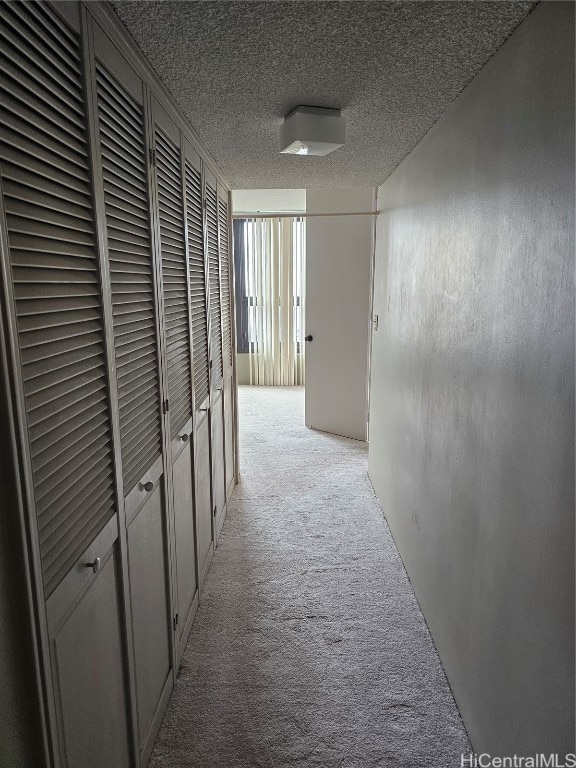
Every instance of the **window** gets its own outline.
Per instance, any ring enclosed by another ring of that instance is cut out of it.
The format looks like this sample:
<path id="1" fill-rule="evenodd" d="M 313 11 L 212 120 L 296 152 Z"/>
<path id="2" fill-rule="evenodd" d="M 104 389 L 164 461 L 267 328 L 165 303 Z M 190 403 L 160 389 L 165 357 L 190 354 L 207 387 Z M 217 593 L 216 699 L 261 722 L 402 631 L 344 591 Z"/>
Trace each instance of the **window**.
<path id="1" fill-rule="evenodd" d="M 251 367 L 258 370 L 255 383 L 303 383 L 303 342 L 305 226 L 303 217 L 240 219 L 234 221 L 234 251 L 237 323 L 237 352 L 251 354 Z M 263 376 L 263 369 L 274 372 Z"/>

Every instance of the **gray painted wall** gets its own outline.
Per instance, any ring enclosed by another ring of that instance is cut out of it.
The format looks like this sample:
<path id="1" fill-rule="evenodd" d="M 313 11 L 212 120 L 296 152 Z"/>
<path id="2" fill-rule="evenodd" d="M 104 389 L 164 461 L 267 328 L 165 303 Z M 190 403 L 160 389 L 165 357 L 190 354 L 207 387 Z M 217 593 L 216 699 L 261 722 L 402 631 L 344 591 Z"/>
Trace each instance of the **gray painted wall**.
<path id="1" fill-rule="evenodd" d="M 537 7 L 379 191 L 375 281 L 375 310 L 381 326 L 373 336 L 369 469 L 371 477 L 435 641 L 475 749 L 500 754 L 529 754 L 536 751 L 574 752 L 574 4 L 546 2 Z"/>

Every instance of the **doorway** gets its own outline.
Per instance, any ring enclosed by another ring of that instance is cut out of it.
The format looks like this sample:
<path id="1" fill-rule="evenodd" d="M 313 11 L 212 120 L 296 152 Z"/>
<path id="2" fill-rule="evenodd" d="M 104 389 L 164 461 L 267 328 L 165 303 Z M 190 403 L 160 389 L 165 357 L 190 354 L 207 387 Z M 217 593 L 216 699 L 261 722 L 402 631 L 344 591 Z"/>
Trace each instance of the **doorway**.
<path id="1" fill-rule="evenodd" d="M 237 351 L 239 366 L 239 382 L 254 386 L 305 386 L 305 354 L 303 333 L 305 310 L 305 223 L 303 217 L 287 214 L 282 216 L 237 218 L 233 224 L 237 322 Z"/>

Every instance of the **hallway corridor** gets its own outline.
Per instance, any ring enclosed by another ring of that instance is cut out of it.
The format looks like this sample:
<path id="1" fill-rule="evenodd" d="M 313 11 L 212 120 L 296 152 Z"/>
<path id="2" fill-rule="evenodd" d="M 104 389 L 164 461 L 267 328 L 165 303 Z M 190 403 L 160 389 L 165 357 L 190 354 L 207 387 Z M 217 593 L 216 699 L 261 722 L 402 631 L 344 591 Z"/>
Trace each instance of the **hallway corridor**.
<path id="1" fill-rule="evenodd" d="M 430 636 L 367 476 L 367 450 L 361 443 L 309 430 L 303 426 L 304 394 L 303 388 L 240 387 L 241 482 L 236 489 L 209 574 L 178 679 L 151 759 L 150 768 L 313 768 L 456 768 L 470 746 Z"/>

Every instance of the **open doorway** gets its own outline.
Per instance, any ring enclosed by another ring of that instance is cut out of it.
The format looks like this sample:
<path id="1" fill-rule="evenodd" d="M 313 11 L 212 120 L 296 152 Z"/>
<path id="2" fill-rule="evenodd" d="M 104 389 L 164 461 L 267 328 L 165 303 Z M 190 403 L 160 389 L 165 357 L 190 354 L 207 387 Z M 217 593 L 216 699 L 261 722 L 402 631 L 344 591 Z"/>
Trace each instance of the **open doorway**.
<path id="1" fill-rule="evenodd" d="M 237 351 L 239 366 L 239 383 L 260 386 L 303 386 L 305 382 L 305 354 L 303 333 L 305 312 L 305 223 L 302 216 L 285 215 L 270 217 L 243 217 L 234 220 L 234 255 L 237 317 Z"/>
<path id="2" fill-rule="evenodd" d="M 369 348 L 370 336 L 371 267 L 374 223 L 373 189 L 368 188 L 309 189 L 305 190 L 240 190 L 233 193 L 235 281 L 238 383 L 250 386 L 303 386 L 304 425 L 321 431 L 365 441 L 367 437 Z"/>

